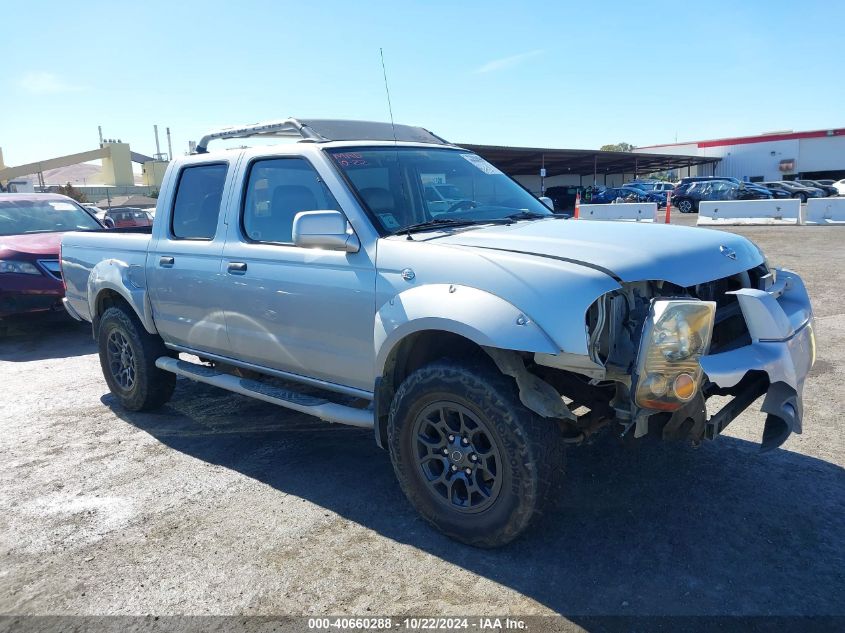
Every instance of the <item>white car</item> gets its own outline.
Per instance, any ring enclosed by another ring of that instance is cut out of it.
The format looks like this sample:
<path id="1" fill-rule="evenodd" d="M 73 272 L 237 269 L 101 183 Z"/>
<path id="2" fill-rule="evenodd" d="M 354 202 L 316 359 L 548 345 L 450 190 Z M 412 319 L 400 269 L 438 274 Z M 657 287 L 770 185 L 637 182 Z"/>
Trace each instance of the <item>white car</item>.
<path id="1" fill-rule="evenodd" d="M 832 186 L 836 188 L 840 196 L 841 195 L 845 195 L 845 179 L 840 179 L 842 180 L 835 181 Z"/>

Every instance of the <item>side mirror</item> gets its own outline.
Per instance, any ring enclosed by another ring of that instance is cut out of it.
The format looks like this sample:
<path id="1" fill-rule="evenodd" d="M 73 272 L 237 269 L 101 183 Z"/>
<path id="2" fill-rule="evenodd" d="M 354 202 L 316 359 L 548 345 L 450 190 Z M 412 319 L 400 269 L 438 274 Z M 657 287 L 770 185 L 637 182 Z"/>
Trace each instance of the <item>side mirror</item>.
<path id="1" fill-rule="evenodd" d="M 347 229 L 348 224 L 346 218 L 341 212 L 333 210 L 300 211 L 294 218 L 292 230 L 293 241 L 296 246 L 308 248 L 319 248 L 329 250 L 339 250 L 352 253 L 360 251 L 360 243 L 353 231 Z"/>
<path id="2" fill-rule="evenodd" d="M 538 198 L 541 202 L 551 210 L 554 211 L 554 203 L 552 199 L 546 196 L 542 196 Z"/>

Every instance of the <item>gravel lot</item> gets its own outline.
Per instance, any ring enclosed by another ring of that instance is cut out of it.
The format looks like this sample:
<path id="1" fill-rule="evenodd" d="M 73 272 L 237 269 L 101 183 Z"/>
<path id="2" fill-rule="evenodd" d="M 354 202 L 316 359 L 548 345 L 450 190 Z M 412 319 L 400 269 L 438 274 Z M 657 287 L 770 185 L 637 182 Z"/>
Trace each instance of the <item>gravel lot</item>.
<path id="1" fill-rule="evenodd" d="M 107 392 L 89 330 L 74 323 L 30 322 L 0 341 L 0 614 L 540 614 L 563 613 L 573 622 L 590 615 L 688 614 L 845 614 L 845 476 L 841 410 L 845 372 L 844 229 L 836 227 L 759 227 L 734 230 L 759 242 L 772 261 L 803 274 L 816 309 L 819 359 L 805 389 L 805 434 L 792 437 L 779 451 L 757 454 L 763 419 L 756 404 L 728 428 L 726 435 L 697 449 L 679 444 L 620 445 L 608 440 L 569 452 L 567 492 L 523 539 L 499 551 L 478 551 L 443 538 L 419 519 L 398 490 L 387 454 L 375 447 L 370 432 L 327 425 L 318 420 L 180 379 L 171 405 L 153 415 L 122 412 Z"/>

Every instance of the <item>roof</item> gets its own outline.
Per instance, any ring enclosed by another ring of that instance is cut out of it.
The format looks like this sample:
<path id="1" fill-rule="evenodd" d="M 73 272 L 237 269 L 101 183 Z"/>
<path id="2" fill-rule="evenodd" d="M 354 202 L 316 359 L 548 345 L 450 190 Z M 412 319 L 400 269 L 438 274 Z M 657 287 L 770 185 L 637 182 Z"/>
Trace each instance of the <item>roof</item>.
<path id="1" fill-rule="evenodd" d="M 541 167 L 545 167 L 547 177 L 566 174 L 583 176 L 595 173 L 605 174 L 620 173 L 644 173 L 719 162 L 720 158 L 671 154 L 616 152 L 595 150 L 514 147 L 468 144 L 460 144 L 460 146 L 472 150 L 509 175 L 539 175 Z"/>
<path id="2" fill-rule="evenodd" d="M 347 141 L 386 141 L 417 142 L 444 145 L 448 145 L 448 142 L 422 127 L 382 122 L 323 119 L 289 119 L 224 128 L 205 135 L 197 144 L 196 153 L 206 153 L 208 145 L 212 140 L 240 138 L 265 137 L 291 137 L 310 142 Z"/>
<path id="3" fill-rule="evenodd" d="M 777 141 L 827 137 L 836 136 L 845 136 L 845 128 L 827 129 L 797 132 L 789 131 L 768 133 L 750 136 L 732 137 L 708 140 L 661 144 L 638 147 L 635 150 L 691 145 L 695 145 L 700 148 L 746 144 Z"/>

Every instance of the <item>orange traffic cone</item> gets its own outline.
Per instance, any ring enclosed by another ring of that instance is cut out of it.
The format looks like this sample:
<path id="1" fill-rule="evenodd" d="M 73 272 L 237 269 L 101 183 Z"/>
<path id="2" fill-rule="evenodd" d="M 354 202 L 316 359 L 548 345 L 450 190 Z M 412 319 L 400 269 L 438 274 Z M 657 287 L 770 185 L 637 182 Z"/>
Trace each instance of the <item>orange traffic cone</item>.
<path id="1" fill-rule="evenodd" d="M 574 213 L 574 219 L 579 219 L 580 217 L 580 192 L 579 190 L 576 194 Z"/>
<path id="2" fill-rule="evenodd" d="M 667 192 L 666 209 L 665 224 L 670 224 L 671 202 L 671 192 Z"/>

